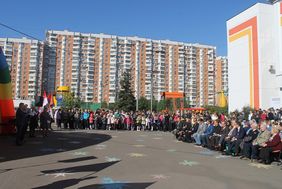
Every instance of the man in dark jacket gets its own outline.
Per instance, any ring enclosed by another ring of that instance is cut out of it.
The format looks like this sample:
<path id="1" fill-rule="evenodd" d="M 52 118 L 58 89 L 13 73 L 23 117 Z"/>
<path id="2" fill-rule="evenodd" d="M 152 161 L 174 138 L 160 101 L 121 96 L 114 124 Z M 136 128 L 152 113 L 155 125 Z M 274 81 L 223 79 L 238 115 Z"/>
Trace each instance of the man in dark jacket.
<path id="1" fill-rule="evenodd" d="M 219 136 L 219 138 L 214 139 L 216 140 L 215 143 L 215 149 L 221 151 L 223 151 L 225 147 L 225 138 L 229 136 L 228 135 L 230 131 L 230 129 L 226 122 L 222 121 L 224 122 L 221 122 L 220 127 L 221 125 L 221 130 Z"/>
<path id="2" fill-rule="evenodd" d="M 16 126 L 17 130 L 16 137 L 16 144 L 18 145 L 22 145 L 23 139 L 24 141 L 25 132 L 25 128 L 28 123 L 28 115 L 25 110 L 25 106 L 24 103 L 20 103 L 16 113 Z"/>
<path id="3" fill-rule="evenodd" d="M 36 107 L 32 107 L 30 112 L 29 113 L 30 118 L 29 121 L 30 119 L 29 126 L 29 131 L 30 129 L 29 136 L 31 137 L 35 137 L 35 130 L 38 126 L 38 113 L 35 108 Z"/>
<path id="4" fill-rule="evenodd" d="M 61 113 L 62 115 L 61 109 L 58 109 L 56 113 L 56 121 L 58 129 L 61 129 L 61 121 L 62 123 L 61 117 Z"/>
<path id="5" fill-rule="evenodd" d="M 67 110 L 62 110 L 61 117 L 61 119 L 64 125 L 64 129 L 67 129 L 68 127 L 69 118 L 69 114 L 68 114 Z"/>
<path id="6" fill-rule="evenodd" d="M 235 135 L 231 140 L 227 142 L 227 146 L 226 155 L 231 155 L 231 153 L 234 149 L 234 156 L 238 156 L 240 149 L 240 143 L 242 142 L 245 135 L 245 131 L 243 127 L 241 125 L 240 127 L 240 122 L 237 120 L 232 120 L 232 125 L 236 126 L 235 127 Z"/>
<path id="7" fill-rule="evenodd" d="M 214 130 L 213 134 L 209 136 L 207 141 L 207 145 L 209 149 L 214 150 L 219 140 L 221 131 L 221 125 L 220 127 L 219 122 L 220 121 L 216 120 L 214 122 Z"/>
<path id="8" fill-rule="evenodd" d="M 257 137 L 259 133 L 258 126 L 256 122 L 254 121 L 256 120 L 251 120 L 251 127 L 246 133 L 246 137 L 245 135 L 242 145 L 243 143 L 243 155 L 239 158 L 242 159 L 246 159 L 244 158 L 251 159 L 251 154 L 252 144 L 253 142 Z"/>
<path id="9" fill-rule="evenodd" d="M 51 117 L 48 111 L 48 108 L 46 107 L 44 107 L 44 109 L 42 113 L 40 115 L 40 126 L 43 132 L 43 134 L 42 132 L 43 137 L 47 137 L 49 125 L 51 124 Z"/>

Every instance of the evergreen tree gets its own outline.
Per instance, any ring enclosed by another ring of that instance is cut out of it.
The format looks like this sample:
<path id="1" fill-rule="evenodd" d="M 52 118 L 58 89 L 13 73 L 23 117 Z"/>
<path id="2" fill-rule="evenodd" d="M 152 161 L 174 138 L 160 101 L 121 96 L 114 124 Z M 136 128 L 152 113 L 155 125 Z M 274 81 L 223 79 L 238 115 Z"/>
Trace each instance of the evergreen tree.
<path id="1" fill-rule="evenodd" d="M 142 96 L 139 100 L 139 110 L 149 110 L 150 108 L 150 101 L 146 99 L 146 98 Z"/>
<path id="2" fill-rule="evenodd" d="M 136 100 L 133 94 L 133 92 L 131 86 L 131 79 L 130 70 L 126 70 L 128 71 L 124 72 L 122 78 L 120 82 L 120 90 L 118 94 L 118 97 L 117 106 L 120 110 L 129 111 L 134 111 L 136 108 Z"/>

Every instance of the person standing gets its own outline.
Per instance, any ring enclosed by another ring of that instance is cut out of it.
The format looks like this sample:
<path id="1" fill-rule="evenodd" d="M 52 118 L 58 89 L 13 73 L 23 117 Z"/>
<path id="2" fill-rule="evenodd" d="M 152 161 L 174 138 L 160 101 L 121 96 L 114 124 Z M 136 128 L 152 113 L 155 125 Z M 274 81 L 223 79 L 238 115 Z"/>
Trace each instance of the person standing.
<path id="1" fill-rule="evenodd" d="M 90 129 L 94 129 L 94 114 L 91 110 L 89 117 L 89 127 Z M 97 129 L 97 123 L 95 123 L 95 129 Z M 99 116 L 95 116 L 96 118 Z"/>
<path id="2" fill-rule="evenodd" d="M 48 112 L 48 108 L 46 107 L 44 107 L 44 111 L 40 114 L 40 126 L 42 130 L 42 133 L 43 137 L 47 137 L 47 136 L 49 125 L 51 121 L 51 117 L 49 113 Z"/>
<path id="3" fill-rule="evenodd" d="M 79 129 L 80 127 L 80 114 L 79 110 L 76 110 L 74 116 L 74 129 Z"/>
<path id="4" fill-rule="evenodd" d="M 69 129 L 74 129 L 74 111 L 75 110 L 71 109 L 69 110 L 69 114 L 68 119 L 69 117 L 68 121 L 69 119 Z"/>
<path id="5" fill-rule="evenodd" d="M 56 115 L 56 122 L 58 129 L 61 129 L 61 121 L 62 123 L 61 116 L 62 112 L 61 109 L 58 109 L 55 115 Z"/>
<path id="6" fill-rule="evenodd" d="M 87 110 L 86 109 L 83 113 L 83 129 L 89 129 L 89 124 L 88 122 L 89 118 L 89 114 Z"/>
<path id="7" fill-rule="evenodd" d="M 32 107 L 30 112 L 29 113 L 30 118 L 29 127 L 29 137 L 35 137 L 35 130 L 38 126 L 38 113 L 35 108 L 36 107 Z"/>
<path id="8" fill-rule="evenodd" d="M 25 111 L 25 107 L 24 103 L 20 103 L 16 113 L 16 130 L 17 128 L 16 137 L 16 145 L 22 145 L 22 144 L 24 137 L 24 133 L 25 135 L 24 130 L 25 124 L 27 124 L 27 115 Z"/>
<path id="9" fill-rule="evenodd" d="M 61 116 L 62 121 L 64 125 L 64 129 L 67 129 L 68 127 L 68 114 L 67 110 L 63 110 Z"/>

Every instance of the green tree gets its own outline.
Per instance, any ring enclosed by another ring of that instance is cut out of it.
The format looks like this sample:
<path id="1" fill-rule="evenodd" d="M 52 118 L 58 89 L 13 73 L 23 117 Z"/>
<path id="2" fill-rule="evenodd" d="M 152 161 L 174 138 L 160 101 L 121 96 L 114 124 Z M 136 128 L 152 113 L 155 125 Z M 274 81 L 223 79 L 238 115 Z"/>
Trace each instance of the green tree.
<path id="1" fill-rule="evenodd" d="M 131 85 L 131 79 L 130 70 L 126 70 L 128 71 L 124 72 L 122 78 L 120 82 L 120 88 L 121 88 L 118 94 L 118 97 L 117 106 L 120 110 L 129 111 L 134 111 L 136 108 L 136 100 L 133 94 L 132 88 Z"/>
<path id="2" fill-rule="evenodd" d="M 66 93 L 64 94 L 63 95 L 63 99 L 62 106 L 65 108 L 72 108 L 77 107 L 75 108 L 80 108 L 81 104 L 81 100 L 79 98 L 75 98 L 74 95 L 74 93 Z"/>
<path id="3" fill-rule="evenodd" d="M 150 109 L 150 101 L 146 99 L 146 98 L 142 96 L 139 100 L 138 106 L 139 104 L 139 110 L 146 110 Z"/>
<path id="4" fill-rule="evenodd" d="M 117 103 L 109 103 L 108 108 L 108 109 L 113 110 L 117 109 Z"/>
<path id="5" fill-rule="evenodd" d="M 205 106 L 206 109 L 209 110 L 210 113 L 215 113 L 213 112 L 220 113 L 228 114 L 228 107 L 224 107 L 212 106 Z"/>
<path id="6" fill-rule="evenodd" d="M 105 101 L 104 100 L 101 104 L 101 108 L 107 108 L 105 109 L 109 108 L 108 103 Z"/>

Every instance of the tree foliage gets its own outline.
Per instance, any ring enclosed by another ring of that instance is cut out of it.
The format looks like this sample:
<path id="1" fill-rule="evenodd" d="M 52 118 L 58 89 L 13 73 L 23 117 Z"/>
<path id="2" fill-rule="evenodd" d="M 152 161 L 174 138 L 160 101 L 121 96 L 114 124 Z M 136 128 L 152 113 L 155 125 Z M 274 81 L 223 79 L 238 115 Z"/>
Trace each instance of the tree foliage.
<path id="1" fill-rule="evenodd" d="M 132 88 L 131 85 L 131 79 L 130 70 L 124 72 L 122 78 L 120 82 L 120 90 L 118 94 L 118 98 L 117 105 L 118 109 L 126 111 L 134 111 L 136 108 L 136 100 L 133 94 Z"/>
<path id="2" fill-rule="evenodd" d="M 139 108 L 139 110 L 149 110 L 150 108 L 150 101 L 146 99 L 146 98 L 142 96 L 139 100 L 138 104 Z"/>
<path id="3" fill-rule="evenodd" d="M 105 109 L 109 108 L 109 106 L 107 102 L 105 101 L 104 100 L 101 104 L 101 108 L 107 108 Z"/>
<path id="4" fill-rule="evenodd" d="M 210 113 L 214 113 L 214 112 L 218 113 L 222 114 L 220 113 L 228 114 L 228 107 L 224 107 L 212 106 L 206 106 L 204 107 L 208 109 Z"/>
<path id="5" fill-rule="evenodd" d="M 79 98 L 75 98 L 74 95 L 74 93 L 67 93 L 63 94 L 63 99 L 62 106 L 65 108 L 80 108 L 81 104 L 81 102 Z"/>

